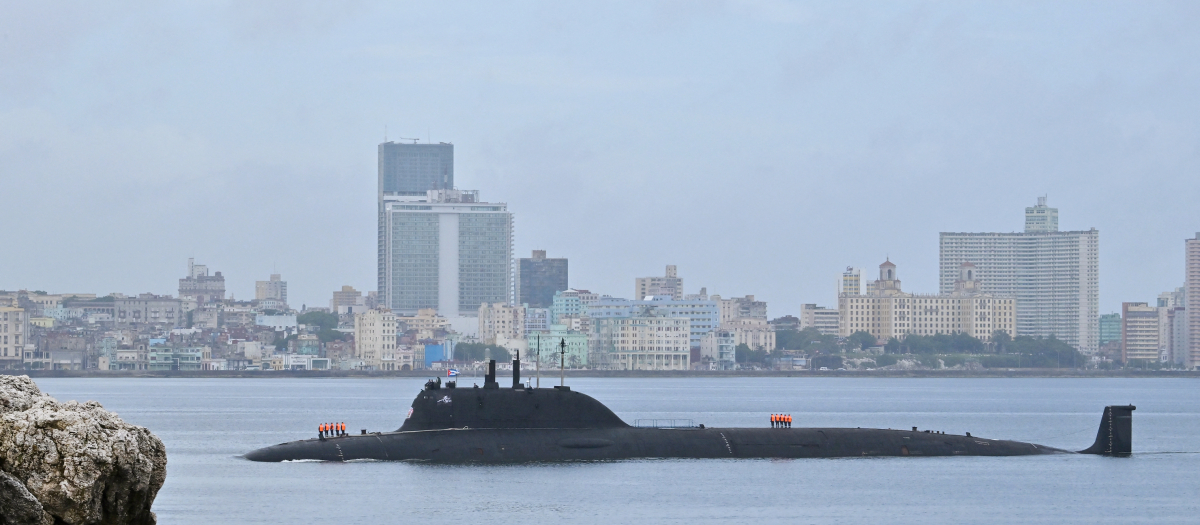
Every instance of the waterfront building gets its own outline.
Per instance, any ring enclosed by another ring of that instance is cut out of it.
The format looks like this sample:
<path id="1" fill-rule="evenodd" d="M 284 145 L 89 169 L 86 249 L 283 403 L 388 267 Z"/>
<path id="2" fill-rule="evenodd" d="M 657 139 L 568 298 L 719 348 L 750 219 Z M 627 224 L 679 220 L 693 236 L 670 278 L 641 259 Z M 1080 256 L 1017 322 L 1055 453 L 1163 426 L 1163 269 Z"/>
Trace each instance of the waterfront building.
<path id="1" fill-rule="evenodd" d="M 1099 349 L 1099 232 L 1094 228 L 1084 231 L 1058 231 L 1058 210 L 1046 206 L 1046 199 L 1040 196 L 1037 206 L 1026 208 L 1026 231 L 1010 233 L 975 233 L 941 232 L 940 237 L 940 259 L 939 276 L 941 294 L 953 292 L 961 263 L 975 263 L 982 292 L 1016 298 L 1016 335 L 1045 337 L 1054 336 L 1087 354 L 1093 354 Z"/>
<path id="2" fill-rule="evenodd" d="M 274 300 L 287 304 L 287 285 L 286 281 L 281 280 L 281 274 L 271 274 L 268 281 L 256 281 L 255 298 L 257 301 Z"/>
<path id="3" fill-rule="evenodd" d="M 587 315 L 594 323 L 601 318 L 612 318 L 633 317 L 645 312 L 665 317 L 676 318 L 685 318 L 689 320 L 689 349 L 695 349 L 694 359 L 698 360 L 701 341 L 706 334 L 721 327 L 720 316 L 720 307 L 715 300 L 674 300 L 667 296 L 649 296 L 643 301 L 606 297 L 602 298 L 587 307 Z M 767 325 L 765 319 L 762 324 Z"/>
<path id="4" fill-rule="evenodd" d="M 689 370 L 691 354 L 689 318 L 663 316 L 648 305 L 642 305 L 635 314 L 628 316 L 599 317 L 593 318 L 594 328 L 589 344 L 589 361 L 602 368 L 622 370 Z"/>
<path id="5" fill-rule="evenodd" d="M 1158 362 L 1159 358 L 1159 319 L 1158 308 L 1150 306 L 1144 302 L 1122 302 L 1121 347 L 1122 351 L 1121 356 L 1123 362 L 1127 363 L 1131 360 L 1150 361 Z"/>
<path id="6" fill-rule="evenodd" d="M 499 340 L 525 339 L 525 309 L 520 306 L 513 306 L 502 303 L 482 304 L 478 310 L 478 336 L 484 344 L 502 344 Z"/>
<path id="7" fill-rule="evenodd" d="M 390 198 L 417 197 L 426 195 L 429 190 L 450 190 L 454 188 L 453 144 L 417 144 L 387 142 L 378 145 L 378 171 L 377 192 L 378 214 L 378 291 L 382 292 L 387 289 L 387 226 L 384 202 Z"/>
<path id="8" fill-rule="evenodd" d="M 555 293 L 568 289 L 568 260 L 564 258 L 546 258 L 546 250 L 533 250 L 531 258 L 521 258 L 518 265 L 517 296 L 517 304 L 523 304 L 535 308 L 549 308 L 552 304 Z"/>
<path id="9" fill-rule="evenodd" d="M 198 304 L 223 302 L 225 298 L 225 279 L 219 271 L 213 275 L 209 275 L 208 266 L 195 264 L 193 258 L 188 258 L 188 276 L 179 280 L 179 297 L 193 297 Z"/>
<path id="10" fill-rule="evenodd" d="M 0 369 L 15 369 L 22 368 L 24 346 L 27 342 L 28 326 L 28 318 L 24 309 L 10 306 L 0 307 Z"/>
<path id="11" fill-rule="evenodd" d="M 397 320 L 395 315 L 389 310 L 385 308 L 377 308 L 355 315 L 355 358 L 362 361 L 364 367 L 377 370 L 381 369 L 385 354 L 394 355 L 397 345 Z"/>
<path id="12" fill-rule="evenodd" d="M 665 275 L 661 277 L 640 277 L 635 279 L 635 291 L 634 298 L 637 300 L 642 300 L 648 296 L 667 296 L 675 300 L 679 300 L 683 299 L 683 280 L 677 274 L 677 270 L 675 265 L 667 265 Z"/>
<path id="13" fill-rule="evenodd" d="M 820 307 L 815 304 L 803 304 L 801 308 L 800 325 L 800 329 L 815 328 L 821 335 L 838 335 L 841 317 L 838 310 L 824 307 Z"/>
<path id="14" fill-rule="evenodd" d="M 745 345 L 752 349 L 769 351 L 774 350 L 776 345 L 775 332 L 768 322 L 762 319 L 740 318 L 733 321 L 720 324 L 720 329 L 733 334 L 735 345 Z"/>
<path id="15" fill-rule="evenodd" d="M 580 368 L 589 366 L 589 359 L 588 334 L 569 329 L 566 325 L 552 324 L 545 333 L 527 334 L 526 343 L 528 349 L 525 354 L 525 359 L 538 360 L 544 368 L 556 367 L 560 364 L 560 344 L 566 342 L 566 353 L 561 358 L 567 368 Z"/>
<path id="16" fill-rule="evenodd" d="M 1121 336 L 1122 322 L 1120 313 L 1103 314 L 1099 318 L 1099 345 L 1102 346 L 1112 341 L 1116 341 L 1121 340 Z"/>
<path id="17" fill-rule="evenodd" d="M 202 369 L 202 361 L 211 359 L 211 349 L 207 347 L 183 347 L 161 346 L 151 346 L 148 353 L 148 364 L 147 369 L 151 371 L 198 371 Z"/>
<path id="18" fill-rule="evenodd" d="M 380 292 L 384 304 L 399 314 L 411 315 L 424 308 L 434 308 L 444 317 L 474 317 L 482 303 L 512 303 L 512 248 L 513 222 L 505 204 L 480 202 L 478 191 L 435 190 L 422 197 L 384 197 L 381 206 L 384 219 L 383 227 Z"/>
<path id="19" fill-rule="evenodd" d="M 737 336 L 732 330 L 718 329 L 709 332 L 702 338 L 700 350 L 700 365 L 706 369 L 715 370 L 731 370 L 737 368 L 736 357 Z"/>
<path id="20" fill-rule="evenodd" d="M 903 340 L 909 335 L 922 335 L 964 333 L 989 343 L 994 332 L 1001 330 L 1013 336 L 1015 328 L 1015 299 L 982 291 L 975 266 L 969 262 L 962 263 L 953 289 L 947 294 L 915 294 L 903 292 L 895 264 L 885 260 L 879 267 L 880 277 L 875 283 L 875 292 L 870 295 L 839 294 L 840 335 L 844 337 L 859 331 L 870 333 L 881 344 L 892 338 Z"/>
<path id="21" fill-rule="evenodd" d="M 1195 238 L 1185 240 L 1185 288 L 1184 292 L 1186 297 L 1185 314 L 1187 321 L 1187 341 L 1188 353 L 1182 358 L 1183 366 L 1189 368 L 1195 368 L 1200 367 L 1200 232 L 1197 232 Z"/>

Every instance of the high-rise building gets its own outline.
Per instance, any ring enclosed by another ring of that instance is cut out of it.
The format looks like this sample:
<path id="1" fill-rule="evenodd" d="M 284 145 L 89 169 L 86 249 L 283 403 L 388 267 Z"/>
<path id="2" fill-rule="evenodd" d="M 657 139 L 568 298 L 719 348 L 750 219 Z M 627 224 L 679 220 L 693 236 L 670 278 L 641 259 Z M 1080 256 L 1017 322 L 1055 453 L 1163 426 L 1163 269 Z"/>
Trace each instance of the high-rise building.
<path id="1" fill-rule="evenodd" d="M 1027 207 L 1025 213 L 1025 232 L 1058 232 L 1058 209 L 1048 207 L 1046 203 L 1048 197 L 1039 197 L 1037 206 L 1031 207 Z"/>
<path id="2" fill-rule="evenodd" d="M 430 144 L 417 144 L 415 140 L 412 144 L 389 142 L 378 144 L 378 188 L 377 192 L 378 214 L 378 291 L 386 289 L 385 278 L 385 240 L 384 203 L 388 198 L 401 197 L 423 197 L 431 190 L 449 190 L 454 188 L 453 145 L 448 143 Z"/>
<path id="3" fill-rule="evenodd" d="M 475 317 L 483 303 L 511 303 L 513 298 L 512 260 L 513 220 L 505 204 L 480 202 L 478 191 L 430 190 L 425 197 L 385 196 L 382 205 L 384 217 L 381 269 L 381 302 L 400 315 L 411 315 L 424 308 L 436 308 L 443 317 Z"/>
<path id="4" fill-rule="evenodd" d="M 635 279 L 635 300 L 642 300 L 649 296 L 666 296 L 677 301 L 683 299 L 683 285 L 682 278 L 677 277 L 677 270 L 675 265 L 667 265 L 665 276 L 661 277 L 641 277 Z"/>
<path id="5" fill-rule="evenodd" d="M 281 274 L 271 274 L 269 281 L 256 281 L 255 299 L 259 301 L 268 300 L 275 300 L 285 304 L 287 303 L 287 285 L 286 281 L 281 281 Z"/>
<path id="6" fill-rule="evenodd" d="M 1184 366 L 1188 368 L 1200 367 L 1200 232 L 1197 232 L 1195 238 L 1186 240 L 1185 244 L 1186 270 L 1185 290 L 1186 300 L 1185 313 L 1187 321 L 1188 354 L 1184 360 Z"/>
<path id="7" fill-rule="evenodd" d="M 1057 209 L 1046 207 L 1044 198 L 1039 198 L 1037 206 L 1026 209 L 1026 231 L 1018 233 L 971 233 L 941 232 L 940 237 L 940 292 L 952 292 L 961 264 L 968 261 L 975 264 L 982 292 L 1016 297 L 1016 335 L 1046 337 L 1052 335 L 1085 353 L 1092 354 L 1099 349 L 1099 233 L 1095 228 L 1085 231 L 1057 231 Z"/>
<path id="8" fill-rule="evenodd" d="M 1102 346 L 1109 342 L 1121 340 L 1121 332 L 1122 322 L 1120 313 L 1103 314 L 1099 318 L 1099 345 Z"/>
<path id="9" fill-rule="evenodd" d="M 553 303 L 554 293 L 568 289 L 568 260 L 564 258 L 547 258 L 545 250 L 533 250 L 531 258 L 520 258 L 519 263 L 517 286 L 517 303 L 526 305 L 532 308 L 549 308 Z"/>
<path id="10" fill-rule="evenodd" d="M 800 329 L 814 328 L 823 335 L 838 335 L 839 329 L 840 316 L 837 310 L 824 307 L 820 307 L 815 304 L 803 304 L 801 308 L 800 325 Z"/>
<path id="11" fill-rule="evenodd" d="M 896 265 L 887 260 L 880 265 L 880 276 L 871 295 L 839 294 L 840 335 L 845 336 L 861 331 L 871 334 L 881 344 L 894 337 L 902 341 L 908 336 L 963 333 L 987 342 L 997 330 L 1013 335 L 1015 328 L 1015 299 L 981 291 L 975 266 L 968 262 L 960 265 L 959 275 L 950 293 L 934 295 L 906 293 L 902 291 Z"/>
<path id="12" fill-rule="evenodd" d="M 355 314 L 354 340 L 355 344 L 355 356 L 362 361 L 363 366 L 373 369 L 382 369 L 385 361 L 389 363 L 394 362 L 397 349 L 397 321 L 395 315 L 386 309 L 375 309 L 361 313 Z"/>
<path id="13" fill-rule="evenodd" d="M 1121 343 L 1121 360 L 1127 363 L 1131 360 L 1148 361 L 1159 361 L 1159 319 L 1158 308 L 1150 306 L 1143 302 L 1123 302 L 1122 306 Z"/>
<path id="14" fill-rule="evenodd" d="M 687 317 L 673 317 L 649 308 L 640 308 L 630 316 L 597 317 L 593 319 L 594 327 L 589 344 L 589 363 L 604 368 L 626 370 L 689 370 L 691 361 L 690 322 Z"/>
<path id="15" fill-rule="evenodd" d="M 207 266 L 194 264 L 194 259 L 188 258 L 188 277 L 179 280 L 179 294 L 180 298 L 191 297 L 200 305 L 207 303 L 218 303 L 224 301 L 225 287 L 225 280 L 220 271 L 210 276 Z"/>
<path id="16" fill-rule="evenodd" d="M 480 341 L 486 344 L 495 344 L 504 345 L 506 341 L 524 339 L 525 335 L 525 308 L 520 306 L 513 306 L 506 303 L 482 304 L 478 311 L 478 336 Z"/>
<path id="17" fill-rule="evenodd" d="M 841 284 L 839 293 L 854 295 L 863 295 L 864 291 L 862 285 L 862 269 L 848 266 L 841 276 Z"/>

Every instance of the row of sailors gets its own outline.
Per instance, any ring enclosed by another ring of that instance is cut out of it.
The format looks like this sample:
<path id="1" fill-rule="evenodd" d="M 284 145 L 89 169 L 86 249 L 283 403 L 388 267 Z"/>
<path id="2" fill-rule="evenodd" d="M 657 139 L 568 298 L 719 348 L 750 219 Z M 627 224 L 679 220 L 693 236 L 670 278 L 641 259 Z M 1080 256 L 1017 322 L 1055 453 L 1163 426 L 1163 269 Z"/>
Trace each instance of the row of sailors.
<path id="1" fill-rule="evenodd" d="M 319 438 L 339 436 L 346 436 L 346 427 L 345 423 L 325 423 L 319 425 Z"/>
<path id="2" fill-rule="evenodd" d="M 784 414 L 771 414 L 770 419 L 772 428 L 791 428 L 792 416 Z"/>

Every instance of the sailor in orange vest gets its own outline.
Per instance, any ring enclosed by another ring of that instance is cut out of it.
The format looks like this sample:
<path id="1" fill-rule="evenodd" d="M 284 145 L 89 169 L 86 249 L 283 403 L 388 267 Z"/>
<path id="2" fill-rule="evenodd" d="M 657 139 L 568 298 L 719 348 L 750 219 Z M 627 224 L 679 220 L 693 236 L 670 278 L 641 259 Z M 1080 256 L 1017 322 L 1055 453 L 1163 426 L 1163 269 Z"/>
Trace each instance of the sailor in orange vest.
<path id="1" fill-rule="evenodd" d="M 340 437 L 341 436 L 345 436 L 345 423 L 343 422 L 344 423 L 339 423 L 338 428 Z"/>
<path id="2" fill-rule="evenodd" d="M 770 419 L 771 423 L 771 427 L 774 428 L 776 427 L 777 419 L 776 415 L 772 413 Z"/>
<path id="3" fill-rule="evenodd" d="M 792 417 L 790 414 L 785 416 L 785 419 L 786 427 L 791 429 Z"/>
<path id="4" fill-rule="evenodd" d="M 324 424 L 320 424 L 318 427 L 319 432 L 318 435 L 319 439 L 323 439 L 324 438 L 325 426 Z"/>

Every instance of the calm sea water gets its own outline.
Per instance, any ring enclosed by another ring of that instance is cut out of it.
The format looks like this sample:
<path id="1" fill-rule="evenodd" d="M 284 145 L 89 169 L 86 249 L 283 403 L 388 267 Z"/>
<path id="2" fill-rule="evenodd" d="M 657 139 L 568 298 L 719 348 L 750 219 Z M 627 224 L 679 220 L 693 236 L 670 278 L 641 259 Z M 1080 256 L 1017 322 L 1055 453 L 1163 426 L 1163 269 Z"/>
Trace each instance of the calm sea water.
<path id="1" fill-rule="evenodd" d="M 238 456 L 257 447 L 313 436 L 320 421 L 346 421 L 349 429 L 392 430 L 398 427 L 423 379 L 52 379 L 37 380 L 43 390 L 61 400 L 97 400 L 130 422 L 148 427 L 167 444 L 168 478 L 154 505 L 161 523 L 536 523 L 1046 523 L 1200 523 L 1200 381 L 1184 379 L 897 379 L 765 378 L 571 379 L 572 388 L 600 399 L 623 418 L 690 418 L 710 426 L 765 426 L 769 412 L 793 413 L 796 425 L 935 429 L 1078 450 L 1092 444 L 1104 404 L 1134 404 L 1134 458 L 1122 459 L 1080 455 L 1009 458 L 865 458 L 805 460 L 656 460 L 499 466 L 448 466 L 386 462 L 265 464 L 246 461 Z"/>

